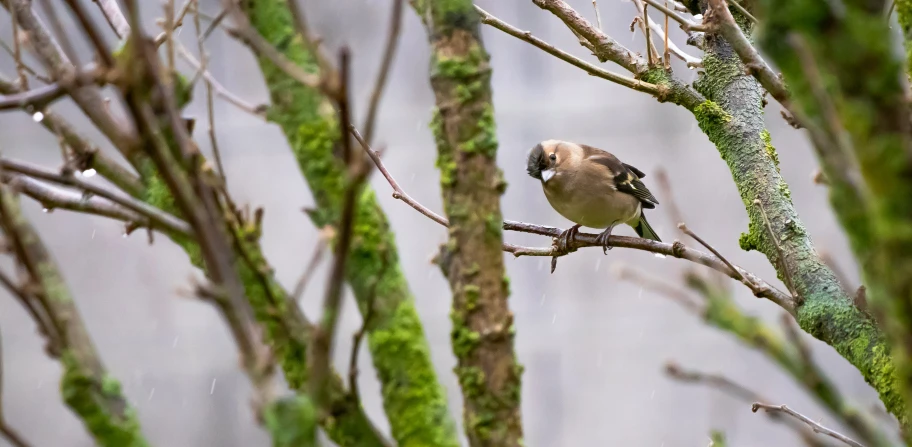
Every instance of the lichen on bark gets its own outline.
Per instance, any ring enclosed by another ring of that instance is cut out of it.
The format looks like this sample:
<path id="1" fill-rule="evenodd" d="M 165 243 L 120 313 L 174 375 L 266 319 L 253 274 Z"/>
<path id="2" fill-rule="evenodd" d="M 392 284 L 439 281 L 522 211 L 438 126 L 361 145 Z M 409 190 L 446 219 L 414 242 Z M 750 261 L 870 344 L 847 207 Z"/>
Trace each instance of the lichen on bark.
<path id="1" fill-rule="evenodd" d="M 518 446 L 523 444 L 520 404 L 521 366 L 517 361 L 513 346 L 514 337 L 513 318 L 508 306 L 509 283 L 506 279 L 502 251 L 502 218 L 499 199 L 507 187 L 496 163 L 497 142 L 491 93 L 489 57 L 479 38 L 479 19 L 470 0 L 427 0 L 412 2 L 412 6 L 425 22 L 432 50 L 430 76 L 437 103 L 430 125 L 437 147 L 444 206 L 450 224 L 448 230 L 449 238 L 439 262 L 453 293 L 451 340 L 458 361 L 455 371 L 464 395 L 464 425 L 471 446 Z"/>

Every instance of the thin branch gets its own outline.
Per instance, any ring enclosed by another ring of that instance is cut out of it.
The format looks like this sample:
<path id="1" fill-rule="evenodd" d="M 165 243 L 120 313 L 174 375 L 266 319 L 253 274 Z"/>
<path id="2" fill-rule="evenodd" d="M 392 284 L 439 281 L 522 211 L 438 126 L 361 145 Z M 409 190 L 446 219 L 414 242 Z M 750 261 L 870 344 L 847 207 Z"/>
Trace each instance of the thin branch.
<path id="1" fill-rule="evenodd" d="M 752 405 L 752 412 L 756 412 L 761 409 L 770 412 L 781 412 L 793 417 L 808 425 L 816 433 L 824 434 L 853 447 L 864 447 L 864 445 L 846 436 L 831 429 L 827 428 L 807 417 L 789 408 L 785 405 L 773 405 L 763 404 L 758 402 Z"/>
<path id="2" fill-rule="evenodd" d="M 689 55 L 680 48 L 672 41 L 671 42 L 660 25 L 650 18 L 645 14 L 647 5 L 643 4 L 641 0 L 635 0 L 634 3 L 638 9 L 648 21 L 648 28 L 652 30 L 652 32 L 656 33 L 660 40 L 664 41 L 666 54 L 669 51 L 686 63 L 689 68 L 702 67 L 702 61 L 700 58 Z M 646 32 L 645 27 L 642 31 Z"/>
<path id="3" fill-rule="evenodd" d="M 141 214 L 113 202 L 106 198 L 83 194 L 54 187 L 40 182 L 32 178 L 21 175 L 4 174 L 4 182 L 9 184 L 15 190 L 19 191 L 38 202 L 47 210 L 62 209 L 83 213 L 101 216 L 133 224 L 145 224 L 150 221 L 152 228 L 172 234 L 191 236 L 189 225 L 173 216 L 162 213 L 161 220 L 166 225 L 161 225 L 156 221 L 152 221 Z"/>
<path id="4" fill-rule="evenodd" d="M 689 248 L 678 242 L 672 244 L 659 242 L 636 237 L 628 237 L 612 235 L 608 241 L 608 246 L 631 248 L 683 259 L 709 267 L 739 281 L 743 277 L 756 287 L 752 289 L 756 296 L 768 299 L 791 313 L 795 313 L 796 303 L 793 297 L 781 292 L 751 273 L 737 266 L 733 269 L 717 257 Z M 446 219 L 422 205 L 406 194 L 382 163 L 378 153 L 373 151 L 354 126 L 349 126 L 350 130 L 393 189 L 393 197 L 404 202 L 420 213 L 443 226 L 450 225 Z M 564 231 L 558 228 L 513 221 L 504 221 L 503 226 L 505 230 L 536 234 L 558 238 Z M 545 256 L 550 257 L 567 255 L 554 245 L 546 248 L 523 247 L 505 243 L 502 250 L 517 256 Z M 571 243 L 573 249 L 588 247 L 602 246 L 596 241 L 597 234 L 578 233 Z"/>
<path id="5" fill-rule="evenodd" d="M 475 10 L 480 14 L 482 23 L 489 25 L 512 36 L 529 43 L 551 55 L 583 70 L 593 76 L 605 79 L 623 86 L 655 96 L 661 96 L 665 94 L 665 90 L 659 86 L 608 71 L 587 62 L 561 50 L 534 36 L 528 31 L 522 31 L 501 20 L 476 5 Z"/>
<path id="6" fill-rule="evenodd" d="M 20 33 L 17 16 L 16 14 L 10 14 L 12 27 L 13 41 L 13 49 L 12 54 L 16 66 L 18 77 L 18 86 L 23 89 L 28 89 L 28 79 L 26 75 L 27 68 L 22 57 Z"/>
<path id="7" fill-rule="evenodd" d="M 734 271 L 735 269 L 733 265 L 719 252 L 711 245 L 689 229 L 684 222 L 680 222 L 677 226 L 683 233 L 689 236 L 705 247 L 723 262 L 727 266 Z M 737 279 L 749 287 L 753 289 L 752 285 L 747 282 L 746 278 L 745 278 L 739 274 Z"/>
<path id="8" fill-rule="evenodd" d="M 203 66 L 180 42 L 177 42 L 177 54 L 199 72 L 205 81 L 215 94 L 219 96 L 229 103 L 241 110 L 254 116 L 262 120 L 266 119 L 266 105 L 260 105 L 256 106 L 247 102 L 234 94 L 223 85 L 206 69 Z"/>
<path id="9" fill-rule="evenodd" d="M 741 400 L 750 402 L 765 401 L 759 394 L 736 382 L 726 377 L 719 374 L 711 374 L 694 371 L 688 371 L 683 369 L 676 363 L 669 361 L 665 367 L 666 374 L 675 379 L 683 382 L 690 383 L 705 384 L 718 389 Z"/>
<path id="10" fill-rule="evenodd" d="M 599 30 L 602 31 L 603 29 L 599 9 L 597 2 L 597 0 L 592 0 L 593 9 L 594 9 L 596 15 L 597 25 Z"/>
<path id="11" fill-rule="evenodd" d="M 70 79 L 60 79 L 55 83 L 20 92 L 7 95 L 0 95 L 0 110 L 5 110 L 22 108 L 32 111 L 40 111 L 56 100 L 67 94 L 70 89 L 81 86 L 86 86 L 96 83 L 103 84 L 111 81 L 111 72 L 91 65 Z"/>
<path id="12" fill-rule="evenodd" d="M 664 13 L 666 16 L 679 23 L 684 31 L 689 31 L 702 32 L 706 31 L 706 27 L 703 25 L 689 20 L 672 10 L 668 8 L 657 0 L 641 0 Z"/>
<path id="13" fill-rule="evenodd" d="M 227 182 L 226 173 L 217 141 L 215 126 L 213 95 L 213 83 L 207 80 L 206 87 L 206 99 L 208 130 L 209 139 L 216 162 L 217 167 L 223 183 Z M 199 0 L 191 0 L 186 3 L 196 2 L 194 18 L 194 28 L 196 35 L 197 47 L 200 58 L 199 72 L 207 73 L 208 57 L 205 51 L 204 43 L 201 34 L 201 28 L 199 12 Z M 186 56 L 189 56 L 189 52 L 181 46 L 179 47 Z"/>
<path id="14" fill-rule="evenodd" d="M 126 19 L 121 12 L 117 0 L 94 0 L 101 10 L 105 18 L 119 39 L 125 39 L 130 32 L 130 26 Z"/>
<path id="15" fill-rule="evenodd" d="M 404 0 L 394 0 L 391 15 L 391 19 L 384 53 L 380 69 L 371 94 L 367 115 L 363 129 L 365 137 L 368 142 L 373 141 L 374 132 L 380 100 L 391 68 L 398 44 L 402 21 Z"/>
<path id="16" fill-rule="evenodd" d="M 758 19 L 751 14 L 740 4 L 739 0 L 731 0 L 732 6 L 736 9 L 747 18 L 754 23 L 758 23 Z"/>
<path id="17" fill-rule="evenodd" d="M 114 64 L 114 59 L 112 54 L 105 43 L 100 31 L 95 25 L 94 21 L 91 19 L 80 1 L 76 0 L 65 0 L 85 32 L 88 36 L 90 41 L 95 48 L 98 58 L 103 66 L 111 68 Z M 66 34 L 60 34 L 60 38 L 67 41 Z"/>
<path id="18" fill-rule="evenodd" d="M 532 0 L 535 5 L 552 13 L 560 19 L 576 34 L 590 44 L 595 55 L 601 62 L 610 61 L 615 62 L 636 75 L 640 75 L 648 71 L 649 65 L 643 57 L 628 49 L 606 34 L 595 27 L 563 0 Z"/>
<path id="19" fill-rule="evenodd" d="M 183 226 L 177 223 L 179 219 L 153 206 L 134 198 L 113 193 L 102 187 L 72 174 L 61 174 L 42 167 L 23 162 L 6 159 L 0 159 L 0 166 L 3 170 L 79 189 L 104 198 L 142 216 L 150 225 L 176 232 L 185 232 L 186 230 Z"/>
<path id="20" fill-rule="evenodd" d="M 327 383 L 330 377 L 331 362 L 335 333 L 340 312 L 343 285 L 345 280 L 345 271 L 351 246 L 356 213 L 357 199 L 370 171 L 369 166 L 362 156 L 355 157 L 351 145 L 351 137 L 347 129 L 342 125 L 341 130 L 342 149 L 348 172 L 340 221 L 337 232 L 338 238 L 335 248 L 334 258 L 323 303 L 321 322 L 314 331 L 310 377 L 310 393 L 320 414 L 329 414 L 330 391 Z M 350 123 L 349 102 L 349 64 L 350 58 L 348 49 L 344 46 L 340 52 L 339 109 L 340 123 Z"/>
<path id="21" fill-rule="evenodd" d="M 378 274 L 370 286 L 370 290 L 365 301 L 366 307 L 360 328 L 353 335 L 353 341 L 349 361 L 348 382 L 349 380 L 349 392 L 352 398 L 360 401 L 360 394 L 357 379 L 359 373 L 358 364 L 358 355 L 362 341 L 373 322 L 373 318 L 375 314 L 375 303 L 377 295 L 377 288 L 388 266 L 388 258 L 384 258 Z"/>
<path id="22" fill-rule="evenodd" d="M 688 311 L 696 315 L 702 315 L 705 311 L 705 306 L 693 299 L 690 295 L 680 288 L 667 283 L 652 276 L 631 267 L 618 263 L 611 268 L 619 279 L 629 281 L 663 295 L 682 305 Z"/>
<path id="23" fill-rule="evenodd" d="M 648 56 L 648 62 L 649 66 L 652 66 L 657 62 L 653 60 L 654 55 L 657 51 L 654 45 L 651 41 L 650 23 L 650 19 L 648 17 L 648 5 L 643 5 L 641 13 L 644 26 L 642 28 L 645 35 L 647 52 Z"/>
<path id="24" fill-rule="evenodd" d="M 321 229 L 316 246 L 312 255 L 289 297 L 290 301 L 297 304 L 301 299 L 319 263 L 323 258 L 327 245 L 327 241 L 332 237 L 329 233 L 335 232 L 329 225 L 323 229 Z"/>

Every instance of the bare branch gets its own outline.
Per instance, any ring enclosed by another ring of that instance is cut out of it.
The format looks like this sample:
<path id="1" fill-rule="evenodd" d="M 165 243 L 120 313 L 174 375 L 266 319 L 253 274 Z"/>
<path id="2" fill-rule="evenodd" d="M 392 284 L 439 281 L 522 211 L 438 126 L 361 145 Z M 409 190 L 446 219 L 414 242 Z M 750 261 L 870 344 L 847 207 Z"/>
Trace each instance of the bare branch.
<path id="1" fill-rule="evenodd" d="M 670 361 L 666 364 L 665 371 L 670 377 L 683 382 L 692 383 L 705 384 L 718 389 L 739 399 L 745 401 L 766 401 L 759 394 L 736 382 L 726 377 L 719 374 L 709 374 L 696 371 L 686 371 L 674 362 Z"/>
<path id="2" fill-rule="evenodd" d="M 628 237 L 613 235 L 608 240 L 608 246 L 631 248 L 688 260 L 711 268 L 740 281 L 739 277 L 745 277 L 751 283 L 756 285 L 756 289 L 752 289 L 756 295 L 770 300 L 789 312 L 794 314 L 796 303 L 794 298 L 777 290 L 761 279 L 739 267 L 735 266 L 734 270 L 717 257 L 689 248 L 678 242 L 672 244 L 653 241 L 637 237 Z M 393 197 L 403 201 L 417 211 L 444 226 L 450 225 L 447 220 L 419 203 L 405 193 L 385 167 L 377 153 L 373 151 L 357 130 L 351 125 L 350 130 L 362 147 L 368 154 L 393 189 Z M 509 231 L 516 231 L 542 235 L 557 238 L 564 232 L 558 228 L 513 221 L 504 221 L 503 228 Z M 525 247 L 504 243 L 503 250 L 517 256 L 545 256 L 550 257 L 567 255 L 554 245 L 546 248 Z M 572 242 L 572 249 L 600 246 L 596 241 L 597 234 L 578 233 Z"/>
<path id="3" fill-rule="evenodd" d="M 70 79 L 61 79 L 57 82 L 29 90 L 7 95 L 0 95 L 0 110 L 5 110 L 21 108 L 33 111 L 40 111 L 54 101 L 62 97 L 72 88 L 89 85 L 96 83 L 104 84 L 112 80 L 110 77 L 111 73 L 106 70 L 97 68 L 93 65 L 88 67 Z"/>
<path id="4" fill-rule="evenodd" d="M 357 382 L 357 377 L 359 373 L 358 364 L 358 355 L 362 341 L 373 322 L 373 318 L 375 314 L 375 304 L 377 293 L 377 288 L 382 277 L 382 273 L 388 268 L 388 260 L 384 258 L 380 273 L 370 286 L 370 290 L 365 301 L 366 307 L 360 328 L 353 335 L 353 341 L 350 356 L 348 378 L 351 397 L 360 401 L 360 397 L 359 388 Z"/>
<path id="5" fill-rule="evenodd" d="M 689 55 L 676 45 L 665 33 L 660 25 L 646 15 L 646 6 L 642 0 L 634 0 L 634 4 L 642 15 L 648 20 L 648 27 L 654 33 L 664 42 L 666 53 L 670 51 L 672 53 L 687 64 L 687 66 L 693 68 L 702 66 L 702 59 Z M 671 62 L 666 60 L 666 64 Z"/>
<path id="6" fill-rule="evenodd" d="M 254 105 L 247 102 L 234 94 L 223 85 L 206 69 L 203 66 L 182 44 L 176 41 L 176 46 L 177 54 L 198 71 L 215 94 L 221 97 L 227 102 L 233 105 L 239 109 L 260 119 L 265 120 L 266 116 L 265 111 L 267 106 L 263 105 Z"/>
<path id="7" fill-rule="evenodd" d="M 595 27 L 563 0 L 532 0 L 535 5 L 552 13 L 563 21 L 573 32 L 582 37 L 591 45 L 596 57 L 602 62 L 609 61 L 615 62 L 636 75 L 640 75 L 648 71 L 649 65 L 643 57 L 625 47 Z"/>
<path id="8" fill-rule="evenodd" d="M 141 201 L 134 198 L 113 193 L 104 188 L 77 176 L 72 173 L 57 173 L 47 169 L 24 162 L 6 159 L 0 159 L 0 166 L 3 170 L 67 186 L 71 186 L 111 201 L 143 217 L 144 224 L 178 233 L 185 233 L 186 229 L 177 218 Z"/>
<path id="9" fill-rule="evenodd" d="M 373 141 L 374 131 L 380 101 L 392 64 L 398 44 L 403 13 L 404 0 L 394 0 L 391 15 L 390 23 L 386 45 L 380 69 L 371 94 L 367 115 L 363 129 L 365 137 L 367 141 Z"/>
<path id="10" fill-rule="evenodd" d="M 130 26 L 120 10 L 117 0 L 94 0 L 101 10 L 105 18 L 117 36 L 121 39 L 126 38 L 130 32 Z"/>
<path id="11" fill-rule="evenodd" d="M 789 415 L 805 423 L 816 433 L 821 433 L 831 437 L 853 447 L 864 447 L 864 445 L 846 436 L 831 429 L 827 428 L 807 417 L 789 408 L 785 405 L 773 405 L 763 404 L 758 402 L 752 405 L 752 411 L 756 413 L 758 410 L 763 409 L 768 412 L 781 412 Z"/>
<path id="12" fill-rule="evenodd" d="M 608 71 L 587 62 L 561 50 L 534 36 L 528 31 L 522 31 L 499 19 L 476 5 L 475 10 L 480 14 L 482 23 L 493 27 L 519 39 L 527 42 L 551 55 L 582 69 L 591 75 L 605 79 L 623 86 L 655 96 L 661 96 L 666 92 L 659 86 L 621 75 Z"/>
<path id="13" fill-rule="evenodd" d="M 768 232 L 770 240 L 774 243 L 777 253 L 777 259 L 782 265 L 782 270 L 784 275 L 785 283 L 791 295 L 799 302 L 801 300 L 797 293 L 790 271 L 786 267 L 786 261 L 784 252 L 779 242 L 779 237 L 774 233 L 763 203 L 759 199 L 755 199 L 753 204 L 759 207 Z"/>
<path id="14" fill-rule="evenodd" d="M 691 21 L 680 15 L 671 9 L 668 8 L 660 2 L 656 0 L 641 0 L 664 13 L 666 16 L 679 23 L 684 31 L 697 31 L 701 32 L 706 31 L 706 27 L 701 24 Z"/>

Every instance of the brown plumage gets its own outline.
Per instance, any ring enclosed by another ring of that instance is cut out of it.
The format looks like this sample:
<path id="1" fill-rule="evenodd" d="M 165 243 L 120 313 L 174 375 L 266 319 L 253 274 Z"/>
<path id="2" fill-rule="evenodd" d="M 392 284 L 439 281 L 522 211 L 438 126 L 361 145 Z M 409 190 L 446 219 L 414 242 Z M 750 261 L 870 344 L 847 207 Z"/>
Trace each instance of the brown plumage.
<path id="1" fill-rule="evenodd" d="M 576 224 L 561 235 L 560 239 L 566 248 L 569 241 L 581 226 L 605 230 L 599 236 L 598 240 L 607 254 L 608 238 L 616 225 L 622 223 L 631 226 L 641 238 L 662 241 L 648 223 L 642 209 L 653 209 L 659 203 L 641 180 L 645 175 L 642 171 L 621 161 L 611 153 L 590 146 L 557 140 L 546 140 L 535 146 L 529 154 L 526 170 L 530 176 L 541 181 L 544 192 L 551 206 L 559 213 Z"/>

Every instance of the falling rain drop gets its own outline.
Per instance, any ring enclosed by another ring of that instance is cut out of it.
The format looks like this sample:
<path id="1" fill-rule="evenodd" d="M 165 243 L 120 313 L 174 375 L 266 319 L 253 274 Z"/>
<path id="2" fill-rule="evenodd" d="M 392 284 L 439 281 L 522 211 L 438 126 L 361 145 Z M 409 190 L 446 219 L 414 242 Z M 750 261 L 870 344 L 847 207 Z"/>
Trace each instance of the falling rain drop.
<path id="1" fill-rule="evenodd" d="M 42 211 L 44 213 L 48 213 L 49 211 L 49 209 L 47 208 L 43 208 Z"/>
<path id="2" fill-rule="evenodd" d="M 643 292 L 643 287 L 639 288 L 637 298 L 638 300 L 642 298 Z"/>
<path id="3" fill-rule="evenodd" d="M 43 113 L 39 111 L 40 112 L 35 112 L 32 116 L 33 120 L 38 123 L 39 123 L 44 120 L 44 115 Z"/>
<path id="4" fill-rule="evenodd" d="M 96 230 L 94 228 L 92 234 L 91 239 L 94 239 L 96 234 Z"/>
<path id="5" fill-rule="evenodd" d="M 84 171 L 82 171 L 82 175 L 87 178 L 89 178 L 93 176 L 97 173 L 95 169 L 94 169 L 91 168 Z"/>
<path id="6" fill-rule="evenodd" d="M 122 235 L 122 238 L 126 238 L 128 237 L 128 233 L 124 232 Z"/>
<path id="7" fill-rule="evenodd" d="M 155 393 L 155 388 L 152 388 L 149 395 L 147 400 L 150 401 L 151 401 Z"/>
<path id="8" fill-rule="evenodd" d="M 595 272 L 598 272 L 600 268 L 601 260 L 599 257 L 596 261 L 595 266 Z"/>
<path id="9" fill-rule="evenodd" d="M 214 392 L 214 391 L 216 384 L 217 378 L 213 378 L 210 389 L 210 394 L 211 396 Z"/>
<path id="10" fill-rule="evenodd" d="M 176 336 L 173 341 L 172 346 L 172 348 L 176 348 L 177 345 L 179 340 L 179 336 Z"/>
<path id="11" fill-rule="evenodd" d="M 651 394 L 650 400 L 651 399 L 653 399 L 655 395 L 655 394 L 656 393 L 654 389 Z"/>
<path id="12" fill-rule="evenodd" d="M 543 293 L 540 301 L 540 307 L 542 307 L 546 296 L 547 295 Z"/>
<path id="13" fill-rule="evenodd" d="M 552 320 L 552 324 L 551 322 L 552 326 L 555 322 L 556 320 L 556 314 L 554 314 Z"/>
<path id="14" fill-rule="evenodd" d="M 544 265 L 544 258 L 539 258 L 538 265 L 538 270 L 540 271 L 543 269 Z"/>
<path id="15" fill-rule="evenodd" d="M 655 257 L 662 259 L 666 258 L 666 255 L 659 253 L 655 253 Z"/>

